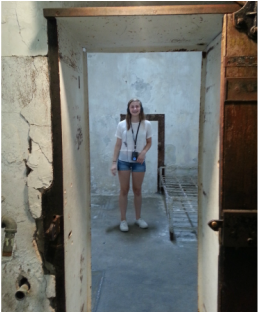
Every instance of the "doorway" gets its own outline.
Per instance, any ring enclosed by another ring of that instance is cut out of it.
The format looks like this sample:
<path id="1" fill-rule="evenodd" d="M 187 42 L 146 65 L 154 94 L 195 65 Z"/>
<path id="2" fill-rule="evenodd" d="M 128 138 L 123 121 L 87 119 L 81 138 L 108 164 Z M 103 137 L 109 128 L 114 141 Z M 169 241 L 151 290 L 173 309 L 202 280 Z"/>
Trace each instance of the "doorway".
<path id="1" fill-rule="evenodd" d="M 219 62 L 216 63 L 217 69 L 220 62 L 218 55 L 220 56 L 220 46 L 219 48 L 220 38 L 216 36 L 221 32 L 222 20 L 222 16 L 216 15 L 215 13 L 216 18 L 212 19 L 212 15 L 210 15 L 209 21 L 215 21 L 214 27 L 212 28 L 215 33 L 213 33 L 211 38 L 204 38 L 205 33 L 201 35 L 202 38 L 190 32 L 190 35 L 193 35 L 194 41 L 193 43 L 189 38 L 184 37 L 181 41 L 177 37 L 172 43 L 170 39 L 170 43 L 175 44 L 173 47 L 169 47 L 170 50 L 176 50 L 183 46 L 185 50 L 186 49 L 197 48 L 201 51 L 205 51 L 209 52 L 210 57 L 213 56 L 212 58 L 207 60 L 204 52 L 204 64 L 203 68 L 206 68 L 202 72 L 202 92 L 201 90 L 202 98 L 201 102 L 200 129 L 200 145 L 203 149 L 199 148 L 199 155 L 202 157 L 198 159 L 200 160 L 201 158 L 204 163 L 206 159 L 214 164 L 216 156 L 214 156 L 214 151 L 210 144 L 207 154 L 207 146 L 205 146 L 205 150 L 203 144 L 206 139 L 209 140 L 207 136 L 207 132 L 203 133 L 203 128 L 207 125 L 208 128 L 212 130 L 212 134 L 216 134 L 213 137 L 218 139 L 216 136 L 217 132 L 216 125 L 216 121 L 212 126 L 211 122 L 204 125 L 205 120 L 210 114 L 211 120 L 215 120 L 212 116 L 211 109 L 207 102 L 206 95 L 208 91 L 218 94 L 216 93 L 219 88 L 217 79 L 213 85 L 207 85 L 206 75 L 206 71 L 209 67 L 209 61 L 211 65 L 217 61 Z M 83 143 L 85 143 L 85 138 L 83 134 L 87 135 L 87 131 L 81 127 L 80 120 L 81 116 L 88 113 L 83 110 L 81 115 L 69 112 L 73 114 L 68 114 L 69 109 L 66 116 L 67 125 L 71 125 L 66 129 L 70 131 L 64 132 L 63 141 L 65 147 L 64 138 L 70 138 L 70 142 L 73 144 L 68 144 L 66 149 L 64 146 L 63 152 L 65 157 L 64 162 L 68 165 L 63 167 L 70 170 L 66 173 L 68 174 L 64 173 L 64 182 L 66 181 L 77 180 L 76 173 L 80 173 L 84 170 L 87 171 L 87 164 L 83 163 L 81 159 L 85 159 L 82 155 L 78 155 L 78 159 L 76 163 L 76 167 L 81 166 L 75 171 L 74 167 L 69 163 L 72 150 L 73 152 L 74 156 L 76 152 L 82 153 L 82 147 L 85 148 L 84 155 L 88 156 L 87 153 L 87 147 L 83 147 Z M 87 92 L 87 82 L 83 81 L 82 76 L 83 70 L 81 69 L 86 67 L 80 67 L 78 64 L 85 62 L 85 56 L 83 59 L 81 56 L 81 51 L 74 49 L 74 41 L 69 39 L 62 43 L 60 42 L 61 46 L 63 43 L 66 53 L 60 56 L 61 60 L 65 63 L 70 65 L 75 70 L 76 75 L 70 75 L 66 72 L 65 68 L 61 73 L 62 78 L 69 77 L 70 82 L 73 82 L 73 90 L 75 90 L 75 86 L 80 89 L 82 85 L 84 87 L 80 97 L 76 92 L 74 96 L 70 96 L 70 102 L 73 102 L 73 109 L 79 109 L 75 102 L 82 102 L 87 104 L 88 93 Z M 207 185 L 210 187 L 209 190 L 215 189 L 211 187 L 217 184 L 217 178 L 216 167 L 212 166 L 212 168 L 209 166 L 207 161 L 207 167 L 205 170 L 205 179 L 208 180 Z M 67 225 L 65 225 L 65 232 L 71 233 L 71 223 L 75 223 L 77 227 L 79 224 L 83 230 L 84 229 L 85 234 L 88 236 L 90 228 L 85 229 L 85 225 L 82 221 L 82 216 L 80 216 L 78 222 L 78 216 L 76 217 L 77 221 L 76 223 L 71 221 L 75 218 L 71 213 L 69 217 L 68 209 L 67 214 Z M 63 28 L 67 30 L 67 26 L 68 27 L 70 34 L 73 33 L 72 23 L 76 21 L 72 22 L 70 18 L 65 19 L 66 18 L 62 18 L 59 29 Z M 80 204 L 84 208 L 88 200 L 89 202 L 88 196 L 85 202 L 82 196 L 75 191 L 73 195 L 70 193 L 69 197 L 77 196 L 77 200 L 75 200 L 75 204 Z M 67 242 L 67 255 L 66 262 L 70 263 L 74 260 L 69 261 L 69 255 L 74 255 L 72 245 L 70 239 L 73 237 L 69 237 L 70 242 Z M 202 26 L 206 35 L 211 33 L 207 31 L 208 27 L 207 25 L 212 25 L 212 23 L 208 23 L 208 18 L 207 20 L 207 24 L 201 22 L 205 21 L 205 14 L 198 19 Z M 187 25 L 185 18 L 179 21 L 180 17 L 176 15 L 175 23 L 175 27 L 181 23 L 181 25 Z M 77 184 L 79 186 L 86 186 L 89 188 L 87 181 L 86 183 L 85 178 L 80 178 Z M 168 48 L 162 44 L 155 48 L 153 45 L 149 46 L 152 51 L 156 49 L 159 51 Z M 82 244 L 78 252 L 80 255 L 80 251 L 84 251 L 87 255 L 88 261 L 90 256 L 86 253 L 90 252 Z M 201 221 L 199 229 L 199 232 L 203 232 L 205 223 L 205 221 Z M 208 202 L 211 207 L 213 205 L 212 190 L 210 195 L 209 193 L 209 200 Z M 201 190 L 200 186 L 199 193 L 203 197 L 208 194 L 206 190 Z M 67 281 L 66 288 L 69 289 L 69 282 L 73 282 L 69 278 L 69 272 L 66 279 Z M 68 186 L 67 186 L 65 195 L 67 203 L 71 204 L 71 201 L 69 201 L 67 193 Z M 209 295 L 216 299 L 216 294 L 211 290 Z M 70 88 L 63 88 L 63 92 L 65 92 L 68 96 L 67 92 Z M 199 183 L 202 184 L 203 172 L 200 177 Z M 133 49 L 139 49 L 139 43 L 137 48 L 137 46 L 132 44 Z M 205 273 L 201 272 L 201 279 L 205 278 Z M 168 25 L 166 29 L 171 29 L 171 23 L 168 22 Z M 196 21 L 191 21 L 189 24 L 191 25 L 190 29 Z M 176 33 L 182 38 L 181 30 Z M 77 31 L 77 35 L 79 33 L 78 28 L 75 22 L 75 27 Z M 197 18 L 197 16 L 189 16 L 190 19 Z M 70 20 L 66 27 L 64 27 L 64 23 L 68 22 L 68 19 Z M 143 52 L 147 52 L 147 46 L 144 47 Z M 72 126 L 72 118 L 75 123 L 76 126 Z M 70 182 L 69 185 L 70 188 L 75 185 Z M 85 259 L 84 254 L 81 259 L 83 263 Z M 80 238 L 82 234 L 77 234 L 78 238 Z M 205 294 L 205 290 L 205 285 L 203 289 L 203 294 Z M 84 291 L 79 294 L 84 294 L 88 291 Z M 163 21 L 159 20 L 161 25 L 163 25 Z M 205 268 L 202 263 L 201 269 Z M 83 270 L 81 267 L 78 273 Z M 215 280 L 214 286 L 218 286 L 217 285 Z M 107 49 L 113 50 L 109 46 Z M 68 263 L 65 268 L 69 268 Z M 216 59 L 214 56 L 215 51 L 216 53 Z M 69 293 L 72 297 L 73 292 Z M 85 296 L 82 296 L 82 299 L 85 299 Z M 61 85 L 65 84 L 64 80 Z M 73 233 L 74 238 L 76 238 L 75 234 Z M 108 41 L 111 37 L 107 37 Z M 121 44 L 121 40 L 117 42 Z M 116 46 L 112 52 L 118 47 Z M 204 238 L 204 242 L 208 239 Z M 82 95 L 86 96 L 83 99 Z M 201 246 L 200 249 L 201 251 L 203 246 Z M 81 275 L 77 276 L 80 279 Z M 210 174 L 206 175 L 208 171 Z M 76 148 L 77 152 L 75 150 L 74 145 Z M 196 31 L 197 29 L 200 27 L 196 27 Z M 73 47 L 71 52 L 71 46 Z M 67 83 L 65 87 L 68 87 Z M 86 217 L 88 213 L 86 211 Z M 210 211 L 209 214 L 213 214 Z M 88 240 L 86 244 L 89 244 Z M 211 39 L 215 38 L 214 41 Z M 80 49 L 82 46 L 80 44 Z M 84 75 L 83 77 L 88 77 Z M 212 70 L 212 67 L 209 68 Z M 65 123 L 62 124 L 65 126 Z M 212 155 L 212 158 L 209 156 Z M 207 265 L 206 270 L 208 269 Z M 82 19 L 80 22 L 82 23 Z M 93 26 L 93 28 L 97 25 Z M 214 127 L 216 129 L 212 129 Z M 69 177 L 70 179 L 66 179 Z M 203 219 L 203 215 L 201 215 Z M 217 237 L 213 235 L 213 233 L 212 236 Z M 115 42 L 112 43 L 115 44 Z M 62 93 L 62 87 L 61 90 Z M 216 192 L 213 193 L 216 194 Z M 200 205 L 199 208 L 200 211 Z M 202 244 L 205 245 L 205 243 Z"/>
<path id="2" fill-rule="evenodd" d="M 164 152 L 167 168 L 173 165 L 194 165 L 197 169 L 200 99 L 201 66 L 202 52 L 174 52 L 156 53 L 88 53 L 88 70 L 89 108 L 90 123 L 91 179 L 92 190 L 91 197 L 92 265 L 93 289 L 92 309 L 98 311 L 136 311 L 174 311 L 197 310 L 197 244 L 195 235 L 189 239 L 189 233 L 177 233 L 177 242 L 170 243 L 169 226 L 164 206 L 164 196 L 157 193 L 157 179 L 158 173 L 157 162 L 158 146 L 153 137 L 153 144 L 146 157 L 147 167 L 143 187 L 143 196 L 142 217 L 149 223 L 149 229 L 143 232 L 134 225 L 134 214 L 133 199 L 130 190 L 127 216 L 130 230 L 126 235 L 119 230 L 119 219 L 118 201 L 119 187 L 117 177 L 112 177 L 109 171 L 115 143 L 115 133 L 117 124 L 120 120 L 120 114 L 125 113 L 128 100 L 134 96 L 141 99 L 147 119 L 158 119 L 159 115 L 164 116 L 163 130 L 165 139 Z M 153 126 L 153 136 L 157 138 L 157 130 Z M 140 289 L 145 296 L 146 300 L 141 300 Z M 190 267 L 186 265 L 189 259 L 193 260 Z M 155 287 L 155 281 L 160 281 L 159 288 Z M 171 302 L 170 292 L 175 296 Z M 176 226 L 183 222 L 177 219 Z M 181 293 L 187 287 L 187 292 Z M 101 134 L 105 128 L 105 135 Z M 133 304 L 130 298 L 134 299 Z"/>

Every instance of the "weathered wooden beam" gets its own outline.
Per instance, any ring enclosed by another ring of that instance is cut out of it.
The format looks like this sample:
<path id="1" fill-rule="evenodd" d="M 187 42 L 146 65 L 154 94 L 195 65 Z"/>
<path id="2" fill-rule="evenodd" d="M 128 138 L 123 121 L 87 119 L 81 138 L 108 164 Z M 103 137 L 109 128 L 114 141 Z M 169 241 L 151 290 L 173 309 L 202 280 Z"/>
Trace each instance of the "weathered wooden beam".
<path id="1" fill-rule="evenodd" d="M 241 7 L 245 5 L 247 1 L 233 1 L 236 3 L 240 5 Z"/>
<path id="2" fill-rule="evenodd" d="M 214 5 L 174 5 L 170 6 L 166 5 L 162 6 L 143 6 L 121 7 L 90 7 L 68 8 L 58 8 L 44 9 L 44 15 L 46 18 L 65 17 L 88 17 L 121 16 L 147 16 L 170 15 L 203 14 L 225 14 L 232 13 L 241 9 L 241 6 L 237 4 L 218 4 Z"/>

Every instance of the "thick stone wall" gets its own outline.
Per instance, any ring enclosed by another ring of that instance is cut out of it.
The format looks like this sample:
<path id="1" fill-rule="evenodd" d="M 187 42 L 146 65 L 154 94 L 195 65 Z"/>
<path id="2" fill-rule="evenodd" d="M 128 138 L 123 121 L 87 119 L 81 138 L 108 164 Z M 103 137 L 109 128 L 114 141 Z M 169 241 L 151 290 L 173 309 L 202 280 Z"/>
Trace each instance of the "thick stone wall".
<path id="1" fill-rule="evenodd" d="M 7 311 L 33 311 L 36 307 L 45 311 L 51 310 L 50 302 L 55 296 L 55 277 L 48 271 L 44 272 L 42 261 L 37 245 L 37 230 L 35 221 L 41 218 L 41 192 L 52 184 L 52 153 L 50 119 L 50 106 L 47 58 L 43 57 L 2 57 L 2 216 L 12 217 L 17 224 L 17 232 L 15 236 L 14 247 L 12 257 L 2 257 L 2 310 Z M 15 293 L 23 276 L 32 285 L 28 296 L 22 301 L 15 300 Z M 2 241 L 4 236 L 2 232 Z"/>

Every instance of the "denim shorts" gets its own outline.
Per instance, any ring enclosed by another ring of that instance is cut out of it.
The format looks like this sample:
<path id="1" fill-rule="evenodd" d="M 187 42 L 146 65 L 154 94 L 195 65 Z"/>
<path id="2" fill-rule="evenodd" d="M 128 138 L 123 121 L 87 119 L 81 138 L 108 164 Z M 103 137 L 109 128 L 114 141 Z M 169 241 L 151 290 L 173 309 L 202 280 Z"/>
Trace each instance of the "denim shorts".
<path id="1" fill-rule="evenodd" d="M 145 160 L 142 164 L 137 162 L 129 162 L 118 160 L 117 165 L 118 172 L 119 171 L 124 171 L 131 170 L 133 172 L 144 172 L 146 171 L 146 167 Z"/>

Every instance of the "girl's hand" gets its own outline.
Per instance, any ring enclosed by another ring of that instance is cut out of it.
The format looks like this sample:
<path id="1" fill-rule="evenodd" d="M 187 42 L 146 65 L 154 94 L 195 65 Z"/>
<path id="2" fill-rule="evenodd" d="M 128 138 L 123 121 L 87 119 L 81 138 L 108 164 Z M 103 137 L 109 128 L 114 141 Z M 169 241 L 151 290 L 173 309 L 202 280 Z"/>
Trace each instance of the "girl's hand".
<path id="1" fill-rule="evenodd" d="M 114 177 L 116 174 L 117 168 L 117 164 L 115 163 L 113 163 L 111 167 L 111 172 Z"/>
<path id="2" fill-rule="evenodd" d="M 137 162 L 142 164 L 143 163 L 145 158 L 146 153 L 144 150 L 138 155 Z"/>

